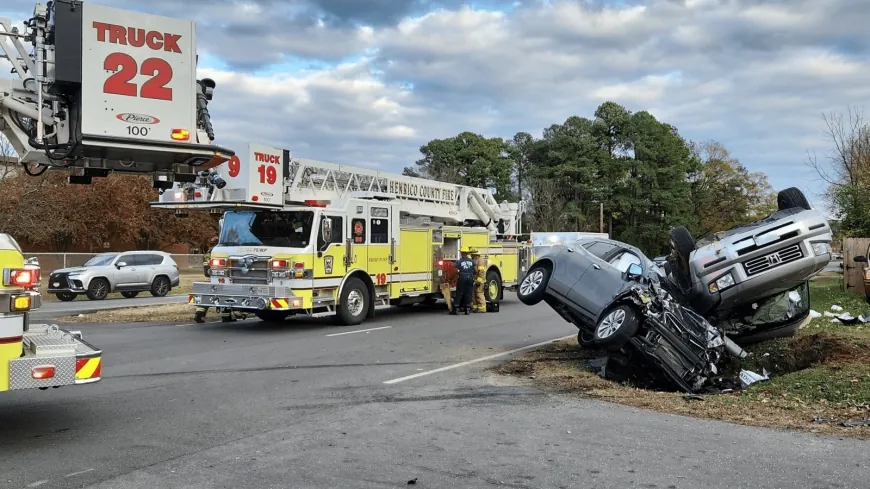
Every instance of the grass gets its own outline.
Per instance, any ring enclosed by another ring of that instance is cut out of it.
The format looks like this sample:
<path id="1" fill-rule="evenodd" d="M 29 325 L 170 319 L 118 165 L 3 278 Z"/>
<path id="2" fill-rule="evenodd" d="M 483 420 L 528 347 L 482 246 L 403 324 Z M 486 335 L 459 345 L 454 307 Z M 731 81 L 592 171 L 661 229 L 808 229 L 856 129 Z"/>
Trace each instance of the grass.
<path id="1" fill-rule="evenodd" d="M 59 318 L 60 322 L 69 323 L 124 323 L 147 322 L 185 323 L 193 322 L 195 307 L 186 303 L 151 306 L 132 307 L 121 309 L 105 310 L 79 316 L 71 316 Z M 205 319 L 213 320 L 219 316 L 211 308 Z"/>
<path id="2" fill-rule="evenodd" d="M 193 282 L 206 280 L 201 271 L 194 271 L 182 270 L 180 273 L 180 281 L 179 286 L 172 288 L 168 295 L 185 295 L 191 292 Z M 59 302 L 55 294 L 47 292 L 48 286 L 48 277 L 43 275 L 40 290 L 43 302 Z M 89 300 L 85 294 L 81 294 L 76 297 L 75 301 L 87 301 Z M 106 298 L 122 298 L 120 293 L 110 293 Z M 151 297 L 150 293 L 146 291 L 139 294 L 136 298 L 147 297 Z"/>
<path id="3" fill-rule="evenodd" d="M 681 393 L 646 390 L 627 384 L 603 380 L 588 367 L 588 360 L 602 356 L 601 352 L 580 348 L 575 340 L 557 343 L 530 353 L 495 368 L 495 372 L 522 378 L 526 382 L 546 390 L 584 396 L 647 409 L 701 418 L 711 418 L 754 426 L 792 429 L 834 435 L 870 439 L 870 426 L 849 427 L 841 425 L 842 421 L 870 419 L 870 324 L 846 325 L 831 322 L 832 318 L 824 316 L 814 319 L 791 338 L 781 338 L 748 347 L 749 357 L 729 364 L 726 371 L 735 375 L 742 368 L 760 373 L 766 367 L 771 378 L 732 393 L 686 396 Z M 861 296 L 843 292 L 841 274 L 818 276 L 811 284 L 811 306 L 822 314 L 836 304 L 855 317 L 870 311 L 870 307 Z"/>

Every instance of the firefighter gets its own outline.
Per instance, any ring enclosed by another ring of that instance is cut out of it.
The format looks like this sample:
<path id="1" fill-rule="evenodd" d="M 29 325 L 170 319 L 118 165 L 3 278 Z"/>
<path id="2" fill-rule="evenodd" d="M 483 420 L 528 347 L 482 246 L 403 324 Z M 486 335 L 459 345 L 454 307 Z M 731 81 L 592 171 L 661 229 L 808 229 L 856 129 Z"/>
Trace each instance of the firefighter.
<path id="1" fill-rule="evenodd" d="M 456 262 L 455 266 L 458 273 L 456 292 L 456 299 L 453 304 L 453 308 L 450 312 L 451 315 L 457 315 L 457 310 L 461 307 L 468 316 L 472 298 L 474 279 L 474 262 L 468 256 L 471 250 L 468 246 L 462 246 L 460 250 L 461 256 Z"/>
<path id="2" fill-rule="evenodd" d="M 487 260 L 481 256 L 479 250 L 473 248 L 471 256 L 475 264 L 475 271 L 474 292 L 472 306 L 472 312 L 478 313 L 487 311 L 486 306 L 486 301 L 484 291 L 486 278 Z"/>

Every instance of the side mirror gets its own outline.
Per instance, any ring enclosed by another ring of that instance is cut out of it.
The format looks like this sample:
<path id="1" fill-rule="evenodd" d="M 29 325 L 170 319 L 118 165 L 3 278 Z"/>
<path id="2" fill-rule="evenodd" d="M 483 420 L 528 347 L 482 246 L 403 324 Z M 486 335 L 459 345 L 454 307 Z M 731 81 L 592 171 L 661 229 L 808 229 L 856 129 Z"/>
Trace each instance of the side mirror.
<path id="1" fill-rule="evenodd" d="M 867 257 L 866 257 L 862 255 L 858 255 L 853 258 L 853 261 L 859 263 L 867 263 L 868 261 Z"/>
<path id="2" fill-rule="evenodd" d="M 631 263 L 626 271 L 626 275 L 629 280 L 632 280 L 642 275 L 643 269 L 639 264 Z"/>
<path id="3" fill-rule="evenodd" d="M 323 217 L 321 221 L 321 234 L 325 243 L 330 243 L 332 236 L 332 221 L 330 217 Z"/>
<path id="4" fill-rule="evenodd" d="M 117 268 L 119 269 L 127 266 L 127 263 L 122 261 L 123 262 L 118 262 L 116 265 Z"/>

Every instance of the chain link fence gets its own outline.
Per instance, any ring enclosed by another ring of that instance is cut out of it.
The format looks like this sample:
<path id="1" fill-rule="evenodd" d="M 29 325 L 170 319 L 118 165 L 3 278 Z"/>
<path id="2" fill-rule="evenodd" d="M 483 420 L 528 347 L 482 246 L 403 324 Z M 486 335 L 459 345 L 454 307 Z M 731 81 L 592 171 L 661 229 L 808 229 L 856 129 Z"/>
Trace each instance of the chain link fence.
<path id="1" fill-rule="evenodd" d="M 48 273 L 53 270 L 64 268 L 83 266 L 89 260 L 99 253 L 24 253 L 26 258 L 37 257 L 42 273 Z M 180 272 L 202 273 L 202 266 L 204 258 L 204 254 L 172 254 L 171 257 L 177 264 Z"/>

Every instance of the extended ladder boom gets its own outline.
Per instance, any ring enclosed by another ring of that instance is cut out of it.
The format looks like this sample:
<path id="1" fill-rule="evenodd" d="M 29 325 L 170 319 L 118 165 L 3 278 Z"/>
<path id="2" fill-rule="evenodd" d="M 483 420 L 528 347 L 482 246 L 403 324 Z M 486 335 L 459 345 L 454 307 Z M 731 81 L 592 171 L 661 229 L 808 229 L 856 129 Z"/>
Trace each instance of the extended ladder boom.
<path id="1" fill-rule="evenodd" d="M 408 215 L 429 217 L 442 222 L 454 222 L 481 221 L 492 233 L 508 235 L 519 235 L 520 205 L 516 203 L 498 202 L 490 190 L 414 177 L 294 157 L 289 163 L 289 175 L 285 180 L 285 201 L 289 203 L 315 200 L 342 203 L 351 198 L 381 198 L 401 201 L 400 210 Z"/>
<path id="2" fill-rule="evenodd" d="M 184 184 L 161 194 L 160 199 L 152 206 L 177 209 L 204 208 L 215 209 L 245 207 L 276 208 L 313 202 L 345 207 L 352 198 L 380 199 L 398 202 L 400 212 L 406 216 L 427 217 L 435 221 L 453 224 L 481 223 L 495 235 L 518 236 L 520 228 L 521 205 L 517 203 L 498 202 L 490 190 L 302 158 L 291 158 L 288 151 L 250 143 L 245 164 L 236 155 L 227 163 L 202 174 L 196 183 Z"/>

